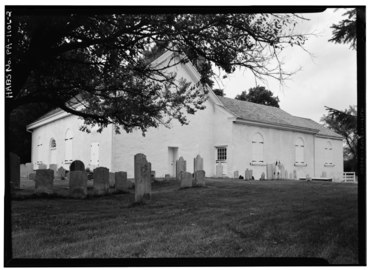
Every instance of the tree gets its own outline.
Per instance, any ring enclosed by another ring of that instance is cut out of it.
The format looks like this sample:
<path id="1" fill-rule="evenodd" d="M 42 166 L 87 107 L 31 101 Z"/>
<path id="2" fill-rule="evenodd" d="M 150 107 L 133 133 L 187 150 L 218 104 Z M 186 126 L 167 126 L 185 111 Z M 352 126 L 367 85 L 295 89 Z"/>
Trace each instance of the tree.
<path id="1" fill-rule="evenodd" d="M 213 91 L 217 96 L 221 96 L 221 97 L 225 96 L 224 90 L 222 89 L 213 89 Z"/>
<path id="2" fill-rule="evenodd" d="M 357 45 L 356 22 L 356 9 L 350 9 L 343 14 L 343 16 L 347 16 L 347 18 L 341 21 L 337 24 L 333 24 L 331 27 L 333 30 L 333 37 L 328 41 L 343 44 L 348 43 L 350 44 L 350 48 L 355 49 L 356 49 Z"/>
<path id="3" fill-rule="evenodd" d="M 351 106 L 343 111 L 342 111 L 327 107 L 325 108 L 328 110 L 328 114 L 322 116 L 321 121 L 325 123 L 326 126 L 344 137 L 345 143 L 344 152 L 344 156 L 345 162 L 351 164 L 351 171 L 357 171 L 357 150 L 358 138 L 359 138 L 357 130 L 357 106 Z"/>
<path id="4" fill-rule="evenodd" d="M 242 93 L 236 96 L 235 99 L 242 100 L 264 105 L 271 106 L 279 108 L 279 100 L 278 96 L 274 97 L 272 91 L 268 90 L 263 86 L 255 86 L 257 87 L 250 88 L 248 93 L 247 95 L 246 91 L 242 91 Z"/>
<path id="5" fill-rule="evenodd" d="M 204 108 L 203 104 L 207 90 L 203 86 L 210 83 L 209 78 L 212 74 L 211 63 L 230 74 L 238 67 L 249 69 L 256 77 L 262 78 L 267 76 L 279 79 L 284 79 L 291 74 L 282 69 L 278 55 L 287 46 L 303 46 L 306 36 L 291 34 L 299 18 L 293 14 L 122 14 L 102 14 L 68 13 L 55 15 L 19 16 L 14 12 L 12 19 L 14 45 L 12 55 L 13 78 L 12 83 L 13 99 L 6 99 L 6 115 L 20 106 L 35 102 L 40 102 L 51 105 L 83 118 L 85 125 L 82 129 L 88 131 L 89 126 L 99 124 L 100 130 L 110 124 L 114 124 L 116 133 L 122 128 L 128 133 L 139 127 L 144 134 L 149 127 L 156 127 L 160 124 L 168 124 L 171 119 L 177 119 L 182 125 L 187 123 L 186 114 Z M 191 60 L 203 74 L 200 84 L 192 85 L 184 80 L 176 81 L 176 75 L 166 72 L 170 66 L 186 63 Z M 147 54 L 153 50 L 169 50 L 175 54 L 168 67 L 160 67 L 152 65 Z"/>

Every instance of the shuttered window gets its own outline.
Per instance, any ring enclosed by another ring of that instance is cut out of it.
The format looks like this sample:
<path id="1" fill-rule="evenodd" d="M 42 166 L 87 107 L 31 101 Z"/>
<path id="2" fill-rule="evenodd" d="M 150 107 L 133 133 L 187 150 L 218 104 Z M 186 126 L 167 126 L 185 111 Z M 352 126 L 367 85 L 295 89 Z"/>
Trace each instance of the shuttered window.
<path id="1" fill-rule="evenodd" d="M 332 165 L 333 163 L 333 157 L 332 159 L 333 153 L 332 146 L 330 142 L 328 141 L 326 144 L 324 151 L 325 153 L 325 164 Z"/>
<path id="2" fill-rule="evenodd" d="M 40 164 L 42 161 L 42 142 L 41 137 L 38 137 L 36 149 L 36 160 L 37 164 Z"/>
<path id="3" fill-rule="evenodd" d="M 91 147 L 90 153 L 91 151 L 90 158 L 90 164 L 92 165 L 99 166 L 99 143 L 95 142 L 93 143 L 91 143 L 90 149 Z"/>
<path id="4" fill-rule="evenodd" d="M 252 143 L 252 162 L 264 162 L 264 154 L 263 156 L 264 148 L 264 141 L 262 135 L 258 133 L 257 133 L 253 136 Z"/>
<path id="5" fill-rule="evenodd" d="M 65 163 L 69 163 L 73 161 L 73 134 L 71 130 L 69 128 L 66 132 L 65 141 Z"/>
<path id="6" fill-rule="evenodd" d="M 304 142 L 302 138 L 298 138 L 296 141 L 295 146 L 295 160 L 296 164 L 304 164 Z"/>

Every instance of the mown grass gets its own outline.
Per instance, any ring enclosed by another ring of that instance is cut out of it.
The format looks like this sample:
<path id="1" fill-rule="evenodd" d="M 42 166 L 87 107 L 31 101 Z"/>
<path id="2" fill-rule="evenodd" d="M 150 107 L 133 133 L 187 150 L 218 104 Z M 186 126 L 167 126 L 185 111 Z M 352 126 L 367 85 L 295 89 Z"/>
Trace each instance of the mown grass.
<path id="1" fill-rule="evenodd" d="M 12 201 L 12 241 L 14 258 L 137 258 L 200 257 L 312 257 L 323 258 L 334 264 L 358 264 L 358 236 L 357 185 L 351 184 L 293 181 L 264 181 L 216 180 L 208 179 L 206 188 L 179 189 L 179 185 L 174 182 L 153 185 L 152 200 L 148 203 L 141 205 L 133 205 L 134 194 L 117 194 L 104 197 L 96 197 L 85 200 L 67 199 L 38 199 L 32 198 Z"/>

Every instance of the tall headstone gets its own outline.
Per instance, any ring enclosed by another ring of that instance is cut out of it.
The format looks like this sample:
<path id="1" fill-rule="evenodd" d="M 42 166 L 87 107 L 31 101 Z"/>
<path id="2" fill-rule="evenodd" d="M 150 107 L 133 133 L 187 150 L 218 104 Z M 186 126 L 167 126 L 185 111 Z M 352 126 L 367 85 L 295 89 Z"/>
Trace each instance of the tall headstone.
<path id="1" fill-rule="evenodd" d="M 245 180 L 250 180 L 250 174 L 249 169 L 246 169 L 245 174 Z"/>
<path id="2" fill-rule="evenodd" d="M 186 161 L 182 158 L 184 157 L 180 157 L 179 160 L 176 161 L 176 179 L 179 180 L 180 180 L 180 175 L 182 171 L 186 171 Z"/>
<path id="3" fill-rule="evenodd" d="M 261 175 L 260 181 L 261 180 L 265 180 L 265 175 L 264 171 Z"/>
<path id="4" fill-rule="evenodd" d="M 198 154 L 196 157 L 195 159 L 194 157 L 194 173 L 199 170 L 203 170 L 203 158 L 200 158 L 202 157 Z"/>
<path id="5" fill-rule="evenodd" d="M 53 183 L 54 173 L 52 170 L 46 169 L 38 169 L 40 170 L 36 170 L 35 183 L 35 193 L 37 194 L 41 194 L 45 193 L 48 194 L 52 194 L 53 192 Z"/>
<path id="6" fill-rule="evenodd" d="M 85 171 L 85 166 L 83 162 L 79 160 L 76 160 L 71 163 L 69 169 L 70 167 L 70 171 Z"/>
<path id="7" fill-rule="evenodd" d="M 141 153 L 134 155 L 134 165 L 135 187 L 135 202 L 141 202 L 146 199 L 150 199 L 151 197 L 151 183 L 150 179 L 151 165 L 146 159 L 145 155 Z"/>
<path id="8" fill-rule="evenodd" d="M 128 192 L 130 187 L 130 184 L 128 183 L 127 176 L 127 172 L 121 171 L 119 172 L 115 172 L 115 190 L 120 191 Z"/>
<path id="9" fill-rule="evenodd" d="M 205 171 L 203 170 L 199 170 L 194 173 L 195 183 L 196 186 L 205 186 Z"/>
<path id="10" fill-rule="evenodd" d="M 222 163 L 217 163 L 216 168 L 216 177 L 223 177 L 223 167 Z"/>
<path id="11" fill-rule="evenodd" d="M 272 164 L 267 164 L 267 171 L 266 169 L 267 177 L 266 175 L 267 179 L 271 179 L 269 180 L 273 179 L 274 175 L 273 176 L 274 169 L 274 165 Z"/>
<path id="12" fill-rule="evenodd" d="M 94 169 L 93 176 L 93 181 L 94 193 L 98 195 L 105 194 L 109 191 L 109 169 L 104 167 L 98 167 Z"/>
<path id="13" fill-rule="evenodd" d="M 38 164 L 38 169 L 45 170 L 43 169 L 47 169 L 47 165 L 42 163 Z"/>
<path id="14" fill-rule="evenodd" d="M 115 173 L 111 172 L 109 172 L 109 187 L 114 187 L 115 183 Z"/>
<path id="15" fill-rule="evenodd" d="M 10 168 L 10 183 L 12 188 L 20 188 L 20 160 L 19 156 L 11 152 L 10 154 L 9 152 L 10 162 L 9 161 Z"/>
<path id="16" fill-rule="evenodd" d="M 70 174 L 69 186 L 70 196 L 74 198 L 82 198 L 80 199 L 86 198 L 87 194 L 87 173 L 84 171 L 71 171 Z"/>
<path id="17" fill-rule="evenodd" d="M 183 172 L 180 174 L 181 184 L 181 188 L 193 187 L 192 186 L 192 174 L 188 172 Z"/>
<path id="18" fill-rule="evenodd" d="M 234 171 L 234 178 L 237 179 L 239 178 L 239 171 Z"/>

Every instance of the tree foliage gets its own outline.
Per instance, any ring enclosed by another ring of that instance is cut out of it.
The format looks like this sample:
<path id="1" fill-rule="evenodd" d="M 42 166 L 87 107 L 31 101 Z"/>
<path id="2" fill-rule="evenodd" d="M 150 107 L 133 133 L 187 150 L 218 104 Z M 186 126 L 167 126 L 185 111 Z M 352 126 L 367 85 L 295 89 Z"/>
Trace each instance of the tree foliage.
<path id="1" fill-rule="evenodd" d="M 274 97 L 272 91 L 268 90 L 263 86 L 255 86 L 257 87 L 250 88 L 248 93 L 247 95 L 246 91 L 242 91 L 242 93 L 236 96 L 235 99 L 240 100 L 242 100 L 264 105 L 271 106 L 279 108 L 279 101 L 280 103 L 278 96 Z"/>
<path id="2" fill-rule="evenodd" d="M 186 115 L 202 108 L 206 91 L 203 86 L 211 83 L 210 78 L 212 74 L 211 63 L 228 73 L 232 72 L 238 67 L 247 68 L 259 79 L 267 76 L 282 80 L 291 74 L 282 69 L 279 59 L 279 53 L 287 46 L 303 46 L 306 36 L 291 34 L 298 20 L 294 14 L 120 14 L 72 14 L 25 16 L 13 15 L 13 26 L 14 50 L 12 55 L 13 71 L 12 87 L 14 99 L 7 99 L 7 113 L 20 106 L 35 102 L 40 102 L 54 106 L 81 117 L 85 120 L 84 130 L 88 130 L 88 126 L 98 124 L 102 129 L 109 124 L 114 124 L 118 133 L 123 128 L 127 133 L 139 127 L 144 133 L 149 127 L 156 127 L 160 124 L 168 124 L 171 119 L 177 119 L 182 125 L 187 123 Z M 195 86 L 167 71 L 171 66 L 184 64 L 189 61 L 193 62 L 203 76 L 200 83 Z M 165 67 L 152 65 L 147 53 L 154 49 L 158 51 L 172 51 L 174 56 L 171 62 Z"/>
<path id="3" fill-rule="evenodd" d="M 346 44 L 348 43 L 350 44 L 350 48 L 355 49 L 356 49 L 357 45 L 356 22 L 356 9 L 352 9 L 347 11 L 343 14 L 343 16 L 347 16 L 347 18 L 343 20 L 341 20 L 338 24 L 334 24 L 330 27 L 333 29 L 333 36 L 329 41 L 342 44 Z"/>
<path id="4" fill-rule="evenodd" d="M 213 89 L 213 91 L 217 96 L 221 96 L 221 97 L 225 96 L 224 90 L 222 89 Z"/>
<path id="5" fill-rule="evenodd" d="M 351 106 L 343 111 L 342 111 L 327 107 L 325 108 L 328 110 L 328 114 L 322 116 L 321 121 L 325 123 L 326 126 L 344 137 L 345 140 L 344 155 L 345 160 L 350 160 L 352 164 L 352 170 L 357 171 L 356 165 L 357 163 L 357 147 L 358 143 L 357 120 L 357 106 Z"/>

